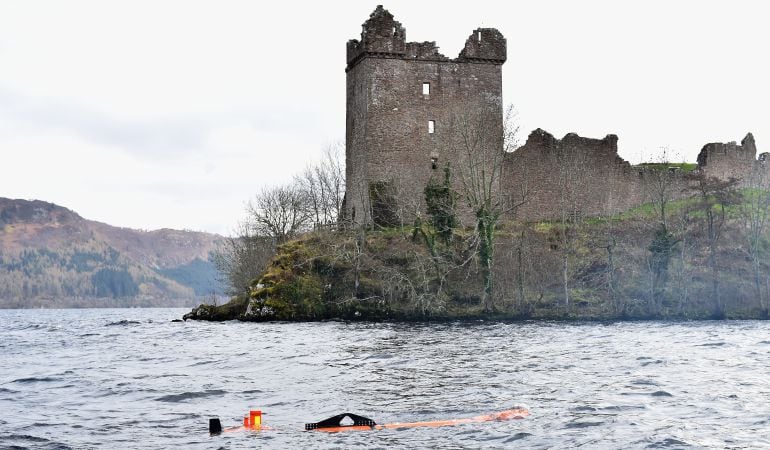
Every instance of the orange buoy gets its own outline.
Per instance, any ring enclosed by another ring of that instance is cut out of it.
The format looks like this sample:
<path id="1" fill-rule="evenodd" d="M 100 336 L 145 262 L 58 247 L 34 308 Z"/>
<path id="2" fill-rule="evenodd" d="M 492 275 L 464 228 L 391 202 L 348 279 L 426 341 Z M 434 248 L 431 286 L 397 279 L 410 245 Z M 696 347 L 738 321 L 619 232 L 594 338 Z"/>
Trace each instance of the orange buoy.
<path id="1" fill-rule="evenodd" d="M 258 429 L 262 427 L 262 410 L 250 410 L 248 424 L 250 428 Z"/>

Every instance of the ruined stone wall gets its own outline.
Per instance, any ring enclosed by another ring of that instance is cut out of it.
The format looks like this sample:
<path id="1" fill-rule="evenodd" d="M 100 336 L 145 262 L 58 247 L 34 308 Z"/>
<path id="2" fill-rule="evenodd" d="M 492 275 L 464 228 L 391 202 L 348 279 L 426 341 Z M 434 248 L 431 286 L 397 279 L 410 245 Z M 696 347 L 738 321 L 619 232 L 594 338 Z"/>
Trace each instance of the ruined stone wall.
<path id="1" fill-rule="evenodd" d="M 618 212 L 645 202 L 646 193 L 644 179 L 644 170 L 631 165 L 617 155 L 617 136 L 609 135 L 602 139 L 583 138 L 571 132 L 559 140 L 540 128 L 531 133 L 523 146 L 506 156 L 503 175 L 504 191 L 521 198 L 526 194 L 526 202 L 516 210 L 516 217 L 526 220 L 555 219 L 566 213 L 570 218 L 576 218 Z"/>
<path id="2" fill-rule="evenodd" d="M 753 135 L 749 132 L 739 146 L 736 142 L 722 143 L 710 143 L 705 145 L 701 150 L 697 158 L 698 167 L 705 172 L 707 176 L 726 180 L 730 178 L 735 178 L 739 180 L 745 179 L 747 175 L 751 173 L 757 163 L 756 147 Z"/>
<path id="3" fill-rule="evenodd" d="M 528 221 L 561 219 L 565 213 L 569 219 L 621 212 L 655 200 L 658 188 L 656 172 L 644 166 L 632 166 L 617 154 L 617 137 L 611 134 L 600 140 L 584 138 L 570 132 L 561 141 L 541 129 L 532 132 L 524 145 L 506 157 L 503 179 L 504 191 L 520 200 L 526 192 L 526 203 L 517 209 L 514 217 Z M 704 146 L 698 157 L 698 170 L 707 176 L 725 180 L 732 178 L 739 180 L 739 186 L 770 187 L 770 154 L 764 153 L 757 158 L 753 136 L 749 133 L 741 143 L 711 143 Z M 671 168 L 666 195 L 670 200 L 694 195 L 694 185 L 680 170 Z"/>
<path id="4" fill-rule="evenodd" d="M 370 220 L 365 216 L 369 208 L 368 188 L 371 183 L 385 182 L 394 186 L 399 217 L 408 222 L 416 215 L 425 213 L 423 190 L 432 174 L 439 174 L 445 163 L 451 159 L 448 150 L 457 147 L 454 123 L 458 114 L 480 115 L 493 110 L 485 124 L 489 134 L 502 139 L 502 65 L 505 60 L 505 40 L 497 30 L 487 28 L 474 30 L 459 58 L 451 60 L 439 53 L 434 42 L 415 43 L 405 42 L 405 29 L 385 10 L 379 6 L 363 26 L 362 39 L 348 42 L 346 166 L 347 175 L 346 216 L 358 222 Z M 423 94 L 424 83 L 428 84 L 429 93 Z"/>

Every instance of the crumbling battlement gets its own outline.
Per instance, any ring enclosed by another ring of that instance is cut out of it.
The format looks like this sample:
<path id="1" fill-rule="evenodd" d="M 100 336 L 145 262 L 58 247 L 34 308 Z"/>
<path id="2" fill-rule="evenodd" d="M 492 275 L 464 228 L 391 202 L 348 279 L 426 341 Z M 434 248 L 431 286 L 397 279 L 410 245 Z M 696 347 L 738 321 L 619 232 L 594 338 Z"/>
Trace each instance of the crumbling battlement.
<path id="1" fill-rule="evenodd" d="M 497 30 L 493 28 L 477 28 L 466 40 L 465 45 L 458 58 L 459 60 L 468 61 L 486 61 L 502 63 L 506 61 L 506 56 L 507 48 L 506 41 L 502 34 Z"/>
<path id="2" fill-rule="evenodd" d="M 453 61 L 439 52 L 435 42 L 406 42 L 406 30 L 394 17 L 389 11 L 378 5 L 367 21 L 363 24 L 360 40 L 352 39 L 347 42 L 347 70 L 349 70 L 362 59 L 368 57 L 413 59 L 431 61 Z M 477 28 L 468 38 L 463 49 L 455 61 L 462 62 L 473 62 L 501 64 L 506 61 L 506 40 L 500 32 L 493 28 Z"/>
<path id="3" fill-rule="evenodd" d="M 707 175 L 723 179 L 735 178 L 740 179 L 750 172 L 757 161 L 757 151 L 755 141 L 752 134 L 748 133 L 744 138 L 739 146 L 736 142 L 722 143 L 711 143 L 704 145 L 697 158 L 698 165 Z"/>
<path id="4" fill-rule="evenodd" d="M 377 55 L 381 57 L 387 56 L 394 57 L 404 57 L 406 50 L 405 37 L 406 33 L 401 24 L 395 20 L 392 14 L 379 5 L 363 25 L 360 41 L 353 39 L 347 42 L 347 57 L 348 69 L 354 65 L 360 59 L 368 54 Z"/>
<path id="5" fill-rule="evenodd" d="M 430 42 L 425 42 L 421 43 L 413 42 L 406 43 L 406 52 L 405 57 L 409 59 L 431 60 L 436 61 L 449 61 L 449 58 L 440 53 L 435 41 Z"/>

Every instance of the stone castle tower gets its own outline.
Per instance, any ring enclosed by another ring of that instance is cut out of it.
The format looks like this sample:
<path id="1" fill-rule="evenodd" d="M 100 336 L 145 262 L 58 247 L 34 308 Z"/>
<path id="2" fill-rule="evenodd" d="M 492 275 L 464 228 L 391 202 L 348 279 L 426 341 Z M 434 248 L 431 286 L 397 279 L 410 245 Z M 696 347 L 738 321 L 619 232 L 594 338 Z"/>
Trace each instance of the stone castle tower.
<path id="1" fill-rule="evenodd" d="M 506 59 L 506 40 L 497 29 L 481 28 L 474 30 L 457 58 L 451 59 L 439 53 L 435 42 L 406 42 L 406 29 L 382 6 L 378 6 L 363 26 L 360 40 L 351 40 L 347 42 L 346 192 L 345 217 L 355 222 L 406 220 L 424 211 L 424 189 L 431 176 L 439 172 L 448 159 L 447 150 L 452 144 L 451 122 L 458 113 L 485 114 L 485 130 L 502 142 L 503 124 L 502 99 L 502 66 Z M 378 212 L 383 202 L 390 202 L 391 217 Z"/>

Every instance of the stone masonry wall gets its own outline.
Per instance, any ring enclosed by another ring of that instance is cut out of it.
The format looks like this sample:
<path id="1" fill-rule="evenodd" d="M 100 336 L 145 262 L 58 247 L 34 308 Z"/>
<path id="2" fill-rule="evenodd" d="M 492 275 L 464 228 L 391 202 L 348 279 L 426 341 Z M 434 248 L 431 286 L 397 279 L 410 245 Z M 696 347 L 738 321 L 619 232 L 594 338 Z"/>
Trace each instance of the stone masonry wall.
<path id="1" fill-rule="evenodd" d="M 727 179 L 731 178 L 742 179 L 746 174 L 750 173 L 756 162 L 756 147 L 753 135 L 749 132 L 741 142 L 741 145 L 737 145 L 736 142 L 722 143 L 710 143 L 705 145 L 701 150 L 697 158 L 698 165 L 708 176 L 723 179 Z"/>
<path id="2" fill-rule="evenodd" d="M 528 221 L 558 219 L 567 214 L 568 218 L 593 216 L 621 212 L 652 201 L 656 193 L 654 173 L 643 166 L 632 166 L 617 154 L 617 137 L 611 134 L 600 140 L 585 138 L 570 133 L 560 140 L 539 129 L 532 132 L 524 145 L 506 156 L 503 179 L 504 191 L 521 200 L 526 192 L 527 201 L 516 210 L 515 218 Z M 759 185 L 770 188 L 770 154 L 764 153 L 757 158 L 753 136 L 749 133 L 741 143 L 711 143 L 704 146 L 698 157 L 698 171 L 703 171 L 706 176 L 726 180 L 736 177 L 740 186 Z M 671 200 L 695 194 L 683 173 L 672 169 L 674 174 L 668 192 Z"/>
<path id="3" fill-rule="evenodd" d="M 504 190 L 521 198 L 526 194 L 527 201 L 516 212 L 516 217 L 528 220 L 535 220 L 559 218 L 563 212 L 573 218 L 618 212 L 643 203 L 645 194 L 643 170 L 632 166 L 617 155 L 617 136 L 609 135 L 600 140 L 584 138 L 572 133 L 559 140 L 540 128 L 531 133 L 523 146 L 506 156 L 503 178 Z"/>
<path id="4" fill-rule="evenodd" d="M 502 65 L 505 60 L 505 40 L 497 30 L 486 28 L 474 30 L 459 58 L 452 60 L 439 53 L 434 42 L 405 42 L 405 29 L 385 10 L 378 6 L 363 26 L 361 40 L 348 41 L 346 167 L 347 174 L 346 216 L 357 222 L 370 220 L 364 216 L 369 209 L 368 187 L 371 182 L 389 182 L 396 191 L 398 214 L 406 221 L 425 211 L 423 190 L 432 174 L 440 173 L 445 163 L 450 160 L 447 149 L 456 148 L 452 124 L 458 114 L 478 115 L 493 111 L 485 123 L 489 133 L 502 139 Z M 423 94 L 423 83 L 429 84 L 429 94 Z"/>

